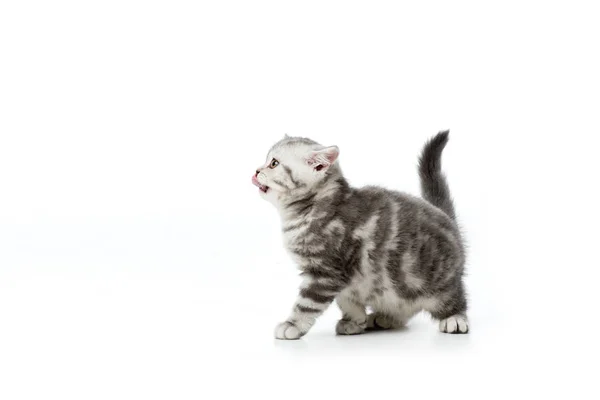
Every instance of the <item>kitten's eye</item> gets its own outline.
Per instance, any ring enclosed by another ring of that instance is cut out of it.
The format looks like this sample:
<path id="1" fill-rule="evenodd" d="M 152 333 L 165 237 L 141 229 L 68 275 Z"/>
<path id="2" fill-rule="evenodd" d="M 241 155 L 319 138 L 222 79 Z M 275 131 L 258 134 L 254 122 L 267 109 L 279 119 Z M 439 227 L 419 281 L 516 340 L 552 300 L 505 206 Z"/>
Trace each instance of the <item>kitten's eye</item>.
<path id="1" fill-rule="evenodd" d="M 279 161 L 273 158 L 269 166 L 269 168 L 274 168 L 278 166 L 279 165 Z"/>

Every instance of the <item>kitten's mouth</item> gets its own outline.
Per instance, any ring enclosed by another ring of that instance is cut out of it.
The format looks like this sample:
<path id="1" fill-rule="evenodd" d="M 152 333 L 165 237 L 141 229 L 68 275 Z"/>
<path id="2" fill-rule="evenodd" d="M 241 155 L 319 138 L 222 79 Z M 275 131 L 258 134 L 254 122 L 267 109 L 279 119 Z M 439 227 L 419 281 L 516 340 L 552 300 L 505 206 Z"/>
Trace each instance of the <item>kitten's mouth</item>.
<path id="1" fill-rule="evenodd" d="M 252 183 L 256 186 L 258 187 L 261 192 L 266 193 L 269 189 L 269 187 L 265 185 L 263 185 L 257 180 L 256 176 L 253 176 L 252 179 Z"/>

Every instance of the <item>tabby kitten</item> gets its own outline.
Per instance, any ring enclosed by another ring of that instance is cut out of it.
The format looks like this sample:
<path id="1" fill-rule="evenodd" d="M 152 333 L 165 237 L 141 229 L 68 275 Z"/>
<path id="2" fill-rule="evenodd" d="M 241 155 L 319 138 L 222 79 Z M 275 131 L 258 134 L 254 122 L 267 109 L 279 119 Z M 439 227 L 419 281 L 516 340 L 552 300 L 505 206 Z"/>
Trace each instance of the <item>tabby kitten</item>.
<path id="1" fill-rule="evenodd" d="M 343 314 L 336 327 L 336 333 L 344 335 L 359 334 L 369 330 L 403 327 L 411 317 L 424 309 L 439 321 L 439 330 L 448 333 L 464 333 L 468 332 L 467 303 L 462 279 L 465 260 L 465 253 L 446 179 L 441 170 L 441 154 L 448 140 L 449 131 L 439 133 L 426 143 L 418 163 L 423 199 L 374 186 L 355 188 L 349 186 L 337 162 L 339 151 L 336 146 L 323 147 L 311 139 L 287 136 L 273 146 L 268 153 L 266 163 L 257 169 L 252 179 L 261 196 L 276 206 L 281 216 L 284 245 L 298 265 L 303 279 L 296 302 L 289 317 L 275 328 L 276 339 L 298 339 L 308 332 L 316 320 L 335 299 Z"/>

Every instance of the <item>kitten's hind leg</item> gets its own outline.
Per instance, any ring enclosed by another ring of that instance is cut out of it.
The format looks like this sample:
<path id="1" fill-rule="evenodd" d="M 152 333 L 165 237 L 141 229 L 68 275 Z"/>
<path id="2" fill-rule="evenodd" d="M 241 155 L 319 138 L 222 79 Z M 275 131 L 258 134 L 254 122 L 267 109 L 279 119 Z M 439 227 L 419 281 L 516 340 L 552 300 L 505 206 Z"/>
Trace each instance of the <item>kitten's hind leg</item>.
<path id="1" fill-rule="evenodd" d="M 417 307 L 412 307 L 407 304 L 398 306 L 395 302 L 394 304 L 389 304 L 385 307 L 378 307 L 374 308 L 373 313 L 369 314 L 368 318 L 367 327 L 368 330 L 376 330 L 397 329 L 405 327 L 411 318 L 421 310 Z"/>
<path id="2" fill-rule="evenodd" d="M 384 330 L 393 328 L 395 322 L 393 318 L 387 315 L 378 312 L 374 312 L 369 314 L 367 320 L 367 330 Z"/>
<path id="3" fill-rule="evenodd" d="M 446 333 L 461 334 L 468 333 L 469 329 L 469 323 L 466 315 L 467 305 L 466 299 L 462 285 L 460 285 L 457 290 L 439 296 L 438 302 L 434 308 L 428 310 L 435 319 L 439 320 L 439 331 Z"/>
<path id="4" fill-rule="evenodd" d="M 466 315 L 462 314 L 456 314 L 439 321 L 439 331 L 446 333 L 468 333 L 469 328 L 469 324 Z"/>
<path id="5" fill-rule="evenodd" d="M 363 333 L 367 327 L 367 317 L 365 307 L 352 297 L 343 293 L 335 299 L 343 314 L 342 319 L 337 322 L 336 329 L 336 333 L 342 335 L 351 335 Z"/>
<path id="6" fill-rule="evenodd" d="M 401 318 L 379 312 L 374 312 L 369 314 L 367 318 L 367 330 L 373 331 L 378 330 L 397 329 L 405 326 L 407 321 Z"/>

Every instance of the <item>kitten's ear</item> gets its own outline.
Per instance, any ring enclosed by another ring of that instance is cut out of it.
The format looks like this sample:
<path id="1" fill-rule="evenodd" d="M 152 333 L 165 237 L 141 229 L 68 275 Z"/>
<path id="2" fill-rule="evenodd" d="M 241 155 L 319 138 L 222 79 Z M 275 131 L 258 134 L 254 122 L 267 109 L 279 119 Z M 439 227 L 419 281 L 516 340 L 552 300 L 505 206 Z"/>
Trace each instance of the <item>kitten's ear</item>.
<path id="1" fill-rule="evenodd" d="M 285 132 L 283 140 L 284 139 L 288 139 L 291 137 L 286 133 Z"/>
<path id="2" fill-rule="evenodd" d="M 328 167 L 334 163 L 337 159 L 339 155 L 339 148 L 336 146 L 331 146 L 319 150 L 310 152 L 306 160 L 307 164 L 314 167 L 318 171 Z"/>

